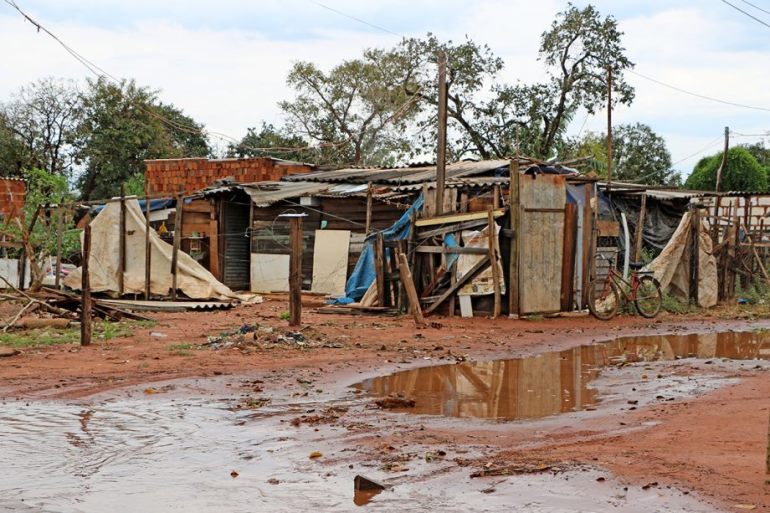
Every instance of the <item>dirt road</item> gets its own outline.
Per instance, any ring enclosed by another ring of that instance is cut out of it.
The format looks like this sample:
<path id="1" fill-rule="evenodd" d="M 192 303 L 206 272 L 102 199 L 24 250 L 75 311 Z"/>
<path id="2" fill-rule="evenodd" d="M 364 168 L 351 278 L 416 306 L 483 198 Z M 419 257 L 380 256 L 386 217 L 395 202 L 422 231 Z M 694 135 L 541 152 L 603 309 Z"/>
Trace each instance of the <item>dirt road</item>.
<path id="1" fill-rule="evenodd" d="M 478 418 L 417 415 L 376 409 L 368 395 L 348 388 L 363 379 L 428 365 L 509 358 L 546 353 L 563 362 L 563 351 L 595 342 L 622 337 L 767 328 L 770 322 L 666 317 L 654 321 L 624 316 L 604 324 L 587 317 L 524 320 L 436 318 L 430 328 L 416 330 L 409 318 L 325 315 L 305 311 L 302 337 L 286 337 L 286 323 L 279 318 L 286 304 L 271 301 L 218 313 L 155 314 L 158 325 L 137 330 L 133 336 L 83 348 L 67 345 L 25 350 L 20 355 L 0 359 L 0 398 L 14 403 L 85 405 L 83 411 L 116 400 L 146 401 L 177 400 L 203 395 L 225 400 L 234 411 L 255 412 L 254 429 L 272 422 L 303 447 L 291 456 L 306 459 L 310 443 L 323 449 L 324 461 L 317 463 L 335 475 L 364 461 L 370 464 L 362 469 L 409 491 L 426 478 L 454 487 L 447 475 L 463 476 L 461 487 L 480 495 L 468 504 L 494 504 L 493 495 L 515 494 L 521 481 L 506 480 L 505 474 L 537 471 L 527 486 L 572 486 L 584 479 L 583 490 L 606 488 L 609 498 L 624 494 L 624 500 L 646 505 L 641 511 L 700 511 L 700 505 L 724 511 L 770 509 L 764 470 L 770 388 L 768 366 L 754 361 L 682 360 L 613 366 L 591 376 L 591 386 L 576 385 L 583 395 L 598 393 L 596 402 L 582 398 L 582 408 L 563 408 L 564 413 L 508 422 Z M 243 327 L 244 334 L 226 337 L 219 350 L 204 345 L 208 338 Z M 504 476 L 476 481 L 467 479 L 473 472 Z M 532 498 L 544 504 L 559 502 L 556 495 Z M 371 503 L 389 504 L 384 495 Z M 317 472 L 294 466 L 294 472 Z M 536 385 L 525 383 L 524 395 Z M 603 509 L 586 501 L 585 508 Z M 441 470 L 429 464 L 441 460 Z"/>

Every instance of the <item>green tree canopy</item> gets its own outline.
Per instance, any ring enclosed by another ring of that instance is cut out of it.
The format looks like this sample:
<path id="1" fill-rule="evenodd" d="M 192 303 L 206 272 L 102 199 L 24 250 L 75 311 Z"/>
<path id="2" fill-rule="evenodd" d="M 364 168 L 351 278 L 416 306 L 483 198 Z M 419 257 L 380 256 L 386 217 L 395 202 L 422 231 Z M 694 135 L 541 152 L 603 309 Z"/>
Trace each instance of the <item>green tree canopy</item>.
<path id="1" fill-rule="evenodd" d="M 228 156 L 240 158 L 251 157 L 269 157 L 297 161 L 313 161 L 313 155 L 311 150 L 300 149 L 308 147 L 308 143 L 300 136 L 292 135 L 285 129 L 278 129 L 272 124 L 263 122 L 258 132 L 256 128 L 249 128 L 246 135 L 236 144 L 229 144 L 227 152 Z"/>
<path id="2" fill-rule="evenodd" d="M 725 167 L 722 171 L 720 191 L 743 191 L 752 192 L 757 191 L 764 192 L 768 190 L 768 172 L 746 148 L 739 147 L 729 149 Z M 686 180 L 685 185 L 688 189 L 714 191 L 716 187 L 717 172 L 721 163 L 723 152 L 703 158 L 698 162 L 690 176 Z"/>
<path id="3" fill-rule="evenodd" d="M 77 128 L 75 143 L 77 150 L 76 156 L 86 169 L 78 181 L 82 199 L 105 198 L 118 194 L 120 185 L 134 175 L 144 172 L 143 161 L 147 159 L 208 156 L 211 152 L 201 126 L 175 107 L 158 102 L 156 92 L 148 88 L 139 86 L 132 80 L 115 84 L 101 79 L 88 82 L 88 89 L 81 97 L 83 113 L 81 121 Z"/>

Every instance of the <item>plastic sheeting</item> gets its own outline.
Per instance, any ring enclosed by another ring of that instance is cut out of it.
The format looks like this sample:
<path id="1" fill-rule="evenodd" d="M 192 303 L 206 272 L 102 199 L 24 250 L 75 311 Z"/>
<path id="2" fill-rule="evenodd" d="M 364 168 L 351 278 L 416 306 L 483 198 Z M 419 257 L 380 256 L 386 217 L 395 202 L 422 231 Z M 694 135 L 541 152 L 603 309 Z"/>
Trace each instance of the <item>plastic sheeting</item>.
<path id="1" fill-rule="evenodd" d="M 90 284 L 93 292 L 118 292 L 120 235 L 118 227 L 120 223 L 120 202 L 109 202 L 91 223 L 92 235 L 91 253 L 89 263 Z M 145 219 L 136 199 L 126 200 L 126 268 L 124 272 L 124 293 L 143 293 L 145 286 Z M 199 299 L 239 299 L 228 287 L 217 281 L 215 277 L 187 254 L 179 250 L 178 257 L 177 288 L 190 298 Z M 163 241 L 153 229 L 150 233 L 151 253 L 151 294 L 166 296 L 172 287 L 171 263 L 173 249 L 171 245 Z M 64 279 L 64 284 L 73 289 L 80 290 L 82 269 L 78 268 Z"/>
<path id="2" fill-rule="evenodd" d="M 648 196 L 646 203 L 644 225 L 642 235 L 644 243 L 658 250 L 662 250 L 671 239 L 687 211 L 688 199 L 658 200 Z M 632 232 L 636 233 L 640 209 L 640 196 L 630 197 L 617 195 L 612 197 L 612 203 L 620 212 L 625 213 Z"/>
<path id="3" fill-rule="evenodd" d="M 662 289 L 681 299 L 689 298 L 691 250 L 690 238 L 692 219 L 692 212 L 686 212 L 667 245 L 663 249 L 658 257 L 646 267 L 654 273 L 655 278 L 659 281 Z M 713 248 L 711 239 L 705 220 L 701 220 L 698 245 L 699 280 L 698 287 L 698 305 L 705 308 L 715 306 L 717 302 L 718 285 L 717 262 L 712 253 Z"/>
<path id="4" fill-rule="evenodd" d="M 347 282 L 345 290 L 347 297 L 337 301 L 342 304 L 358 301 L 376 279 L 373 245 L 376 235 L 372 234 L 365 241 L 363 250 Z M 410 234 L 410 219 L 413 212 L 415 213 L 422 208 L 424 201 L 422 194 L 403 215 L 393 225 L 382 232 L 384 240 L 399 240 L 408 238 Z"/>

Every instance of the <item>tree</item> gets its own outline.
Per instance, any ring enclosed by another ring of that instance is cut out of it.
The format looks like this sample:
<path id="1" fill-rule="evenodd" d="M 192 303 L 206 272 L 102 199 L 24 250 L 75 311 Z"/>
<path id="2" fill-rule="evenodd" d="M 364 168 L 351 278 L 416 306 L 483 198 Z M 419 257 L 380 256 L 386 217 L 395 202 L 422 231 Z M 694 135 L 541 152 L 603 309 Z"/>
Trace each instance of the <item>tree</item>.
<path id="1" fill-rule="evenodd" d="M 389 74 L 401 64 L 385 52 L 369 50 L 359 59 L 345 61 L 326 73 L 310 62 L 295 63 L 286 81 L 296 92 L 295 100 L 280 102 L 280 106 L 288 118 L 288 127 L 291 131 L 319 144 L 323 149 L 316 161 L 323 163 L 362 165 L 374 165 L 392 162 L 395 155 L 406 151 L 406 141 L 403 135 L 407 120 L 413 110 L 407 99 L 403 89 L 391 87 Z"/>
<path id="2" fill-rule="evenodd" d="M 263 122 L 259 131 L 255 128 L 249 128 L 246 135 L 236 144 L 229 144 L 227 152 L 228 156 L 240 158 L 253 157 L 272 157 L 287 160 L 300 161 L 308 161 L 313 160 L 312 152 L 308 149 L 308 143 L 300 136 L 292 135 L 285 129 L 277 129 L 274 125 Z"/>
<path id="3" fill-rule="evenodd" d="M 768 175 L 767 171 L 748 150 L 742 147 L 736 147 L 729 150 L 725 167 L 722 171 L 720 189 L 722 191 L 764 192 L 768 190 Z M 702 159 L 696 165 L 691 175 L 687 178 L 685 185 L 688 189 L 701 190 L 715 190 L 717 172 L 722 160 L 723 152 Z"/>
<path id="4" fill-rule="evenodd" d="M 57 245 L 57 233 L 59 226 L 56 216 L 63 215 L 62 228 L 62 245 L 64 254 L 79 246 L 79 236 L 73 225 L 71 218 L 67 219 L 63 210 L 50 209 L 50 205 L 59 205 L 72 200 L 66 177 L 60 174 L 55 174 L 43 169 L 32 168 L 26 171 L 27 192 L 25 199 L 24 216 L 14 217 L 12 222 L 0 226 L 0 235 L 4 235 L 10 240 L 21 244 L 30 262 L 31 290 L 35 291 L 39 290 L 46 275 L 44 257 L 55 253 Z"/>
<path id="5" fill-rule="evenodd" d="M 77 158 L 85 165 L 85 171 L 78 180 L 82 199 L 104 198 L 116 195 L 121 184 L 138 173 L 144 173 L 143 161 L 147 159 L 208 156 L 210 152 L 202 127 L 174 106 L 158 103 L 156 91 L 138 85 L 132 80 L 115 84 L 102 79 L 88 82 L 88 91 L 82 95 L 83 116 L 76 133 Z"/>
<path id="6" fill-rule="evenodd" d="M 25 163 L 28 162 L 28 152 L 24 145 L 10 126 L 6 116 L 4 112 L 0 111 L 0 177 L 11 176 L 22 176 L 22 170 L 26 167 Z"/>
<path id="7" fill-rule="evenodd" d="M 18 171 L 35 167 L 46 169 L 51 173 L 69 175 L 72 167 L 72 138 L 81 113 L 79 97 L 73 82 L 49 77 L 39 80 L 21 88 L 3 108 L 1 137 L 5 141 L 2 145 L 4 153 L 10 151 L 15 156 L 6 158 L 16 159 L 16 166 Z M 10 164 L 5 163 L 6 170 Z M 8 149 L 15 145 L 16 149 Z M 15 144 L 8 144 L 12 140 Z"/>
<path id="8" fill-rule="evenodd" d="M 672 168 L 672 159 L 664 139 L 644 123 L 624 124 L 613 128 L 613 180 L 624 181 L 650 185 L 679 186 L 681 179 Z M 588 169 L 603 178 L 607 178 L 607 141 L 606 134 L 589 132 L 579 140 L 572 140 L 562 145 L 560 150 L 568 158 L 592 157 L 588 164 Z"/>

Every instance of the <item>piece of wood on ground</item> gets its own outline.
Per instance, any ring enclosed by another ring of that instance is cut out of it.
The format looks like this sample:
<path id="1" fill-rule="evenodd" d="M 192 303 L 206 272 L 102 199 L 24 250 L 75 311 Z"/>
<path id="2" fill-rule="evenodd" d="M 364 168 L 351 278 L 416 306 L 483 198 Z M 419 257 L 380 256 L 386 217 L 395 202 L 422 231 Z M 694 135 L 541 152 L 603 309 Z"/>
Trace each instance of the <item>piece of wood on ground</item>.
<path id="1" fill-rule="evenodd" d="M 399 252 L 398 255 L 400 278 L 406 292 L 409 304 L 409 309 L 414 318 L 415 322 L 418 326 L 425 326 L 425 320 L 422 313 L 420 304 L 416 289 L 409 269 L 407 257 L 403 252 Z"/>

